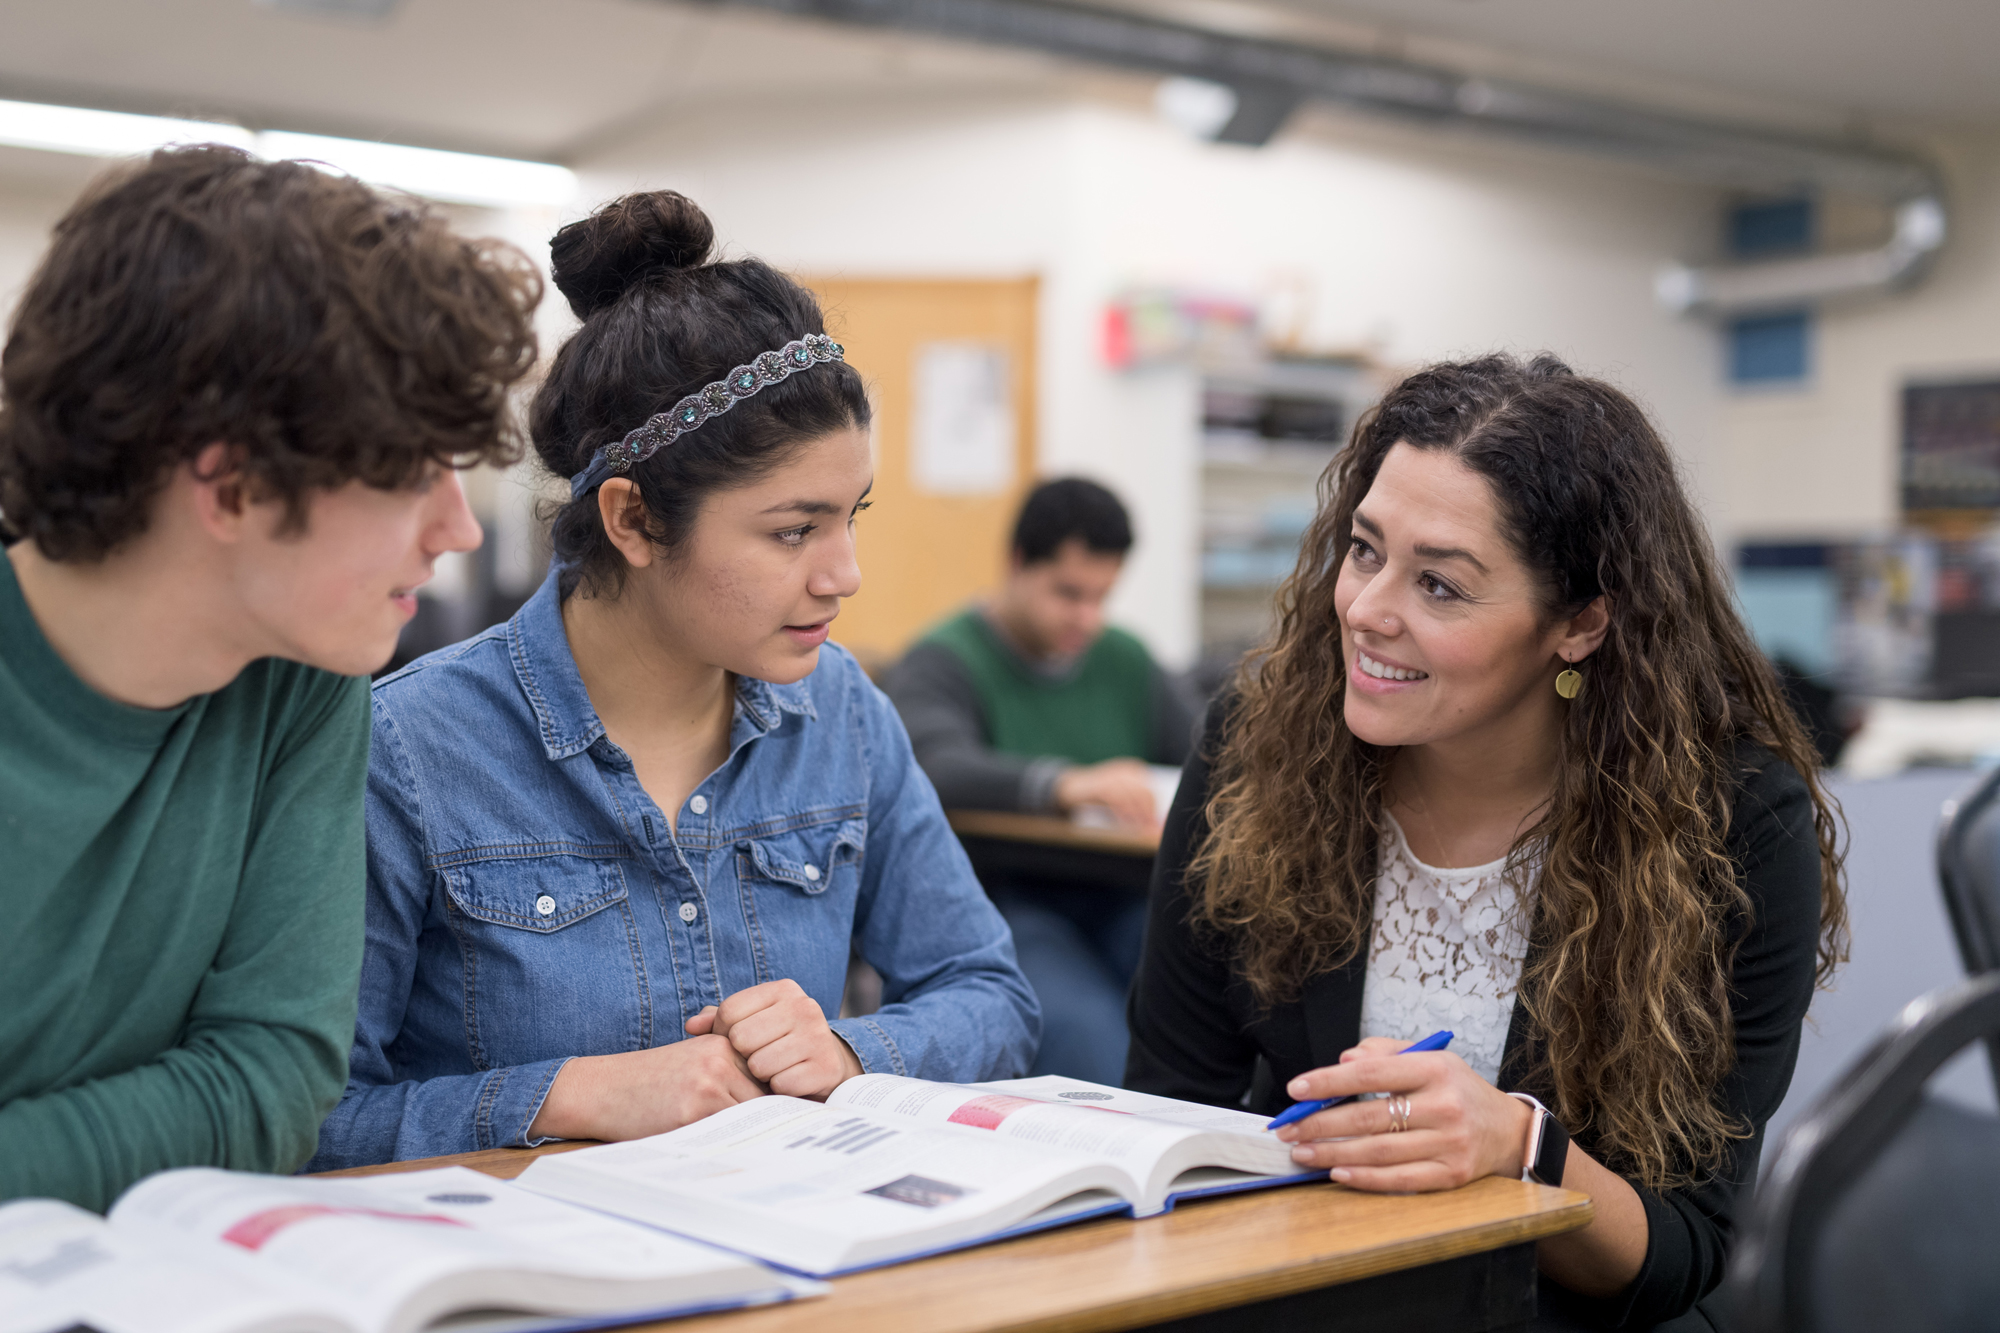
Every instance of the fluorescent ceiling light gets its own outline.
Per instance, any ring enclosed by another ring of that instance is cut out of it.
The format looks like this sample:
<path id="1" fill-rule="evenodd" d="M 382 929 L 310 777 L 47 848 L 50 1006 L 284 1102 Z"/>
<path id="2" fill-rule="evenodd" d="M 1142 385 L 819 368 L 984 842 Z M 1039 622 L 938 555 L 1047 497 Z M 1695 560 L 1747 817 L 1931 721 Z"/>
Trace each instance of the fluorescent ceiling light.
<path id="1" fill-rule="evenodd" d="M 219 142 L 254 151 L 253 134 L 237 125 L 166 118 L 53 105 L 0 100 L 0 143 L 23 147 L 96 156 L 118 157 L 142 154 L 169 143 Z"/>
<path id="2" fill-rule="evenodd" d="M 566 168 L 553 164 L 279 131 L 252 132 L 233 124 L 157 117 L 43 104 L 0 101 L 0 144 L 103 157 L 137 156 L 166 145 L 217 142 L 241 148 L 270 160 L 299 159 L 320 162 L 371 183 L 447 201 L 492 206 L 516 204 L 561 205 L 572 199 L 577 189 L 576 177 Z"/>
<path id="3" fill-rule="evenodd" d="M 303 159 L 322 162 L 366 181 L 449 201 L 492 205 L 515 204 L 563 205 L 575 195 L 577 184 L 575 174 L 559 165 L 382 143 L 267 130 L 257 136 L 256 153 L 269 159 Z"/>

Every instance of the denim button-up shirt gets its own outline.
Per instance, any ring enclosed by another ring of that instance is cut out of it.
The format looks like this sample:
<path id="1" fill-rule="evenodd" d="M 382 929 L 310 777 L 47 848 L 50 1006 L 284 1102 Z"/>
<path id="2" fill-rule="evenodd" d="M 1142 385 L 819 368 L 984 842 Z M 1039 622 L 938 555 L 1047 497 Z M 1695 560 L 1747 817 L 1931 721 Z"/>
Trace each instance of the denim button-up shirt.
<path id="1" fill-rule="evenodd" d="M 368 915 L 358 1023 L 347 1092 L 322 1129 L 314 1170 L 529 1143 L 529 1128 L 561 1066 L 573 1056 L 642 1050 L 682 1039 L 684 1020 L 744 988 L 787 976 L 836 1016 L 852 947 L 884 976 L 879 1012 L 831 1023 L 867 1070 L 957 1082 L 1024 1074 L 1040 1034 L 1039 1008 L 1016 963 L 1009 929 L 985 898 L 890 705 L 844 650 L 827 643 L 811 676 L 788 687 L 738 678 L 727 760 L 690 795 L 672 829 L 593 710 L 568 645 L 553 575 L 511 622 L 424 658 L 376 684 L 367 809 Z"/>

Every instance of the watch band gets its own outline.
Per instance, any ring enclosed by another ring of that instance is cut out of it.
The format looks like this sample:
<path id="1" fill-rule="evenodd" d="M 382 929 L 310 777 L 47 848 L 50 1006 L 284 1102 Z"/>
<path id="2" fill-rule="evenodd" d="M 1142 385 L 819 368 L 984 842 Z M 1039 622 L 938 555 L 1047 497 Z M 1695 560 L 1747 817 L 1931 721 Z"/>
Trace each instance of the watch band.
<path id="1" fill-rule="evenodd" d="M 1522 1180 L 1560 1187 L 1564 1173 L 1570 1137 L 1564 1128 L 1539 1100 L 1525 1093 L 1513 1092 L 1506 1094 L 1525 1103 L 1535 1112 L 1523 1156 Z"/>

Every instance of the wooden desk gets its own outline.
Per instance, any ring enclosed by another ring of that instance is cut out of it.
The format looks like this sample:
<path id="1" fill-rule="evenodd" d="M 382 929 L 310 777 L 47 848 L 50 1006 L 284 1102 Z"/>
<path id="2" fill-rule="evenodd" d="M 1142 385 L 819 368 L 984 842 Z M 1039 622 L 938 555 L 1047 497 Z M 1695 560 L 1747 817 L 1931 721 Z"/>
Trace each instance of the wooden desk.
<path id="1" fill-rule="evenodd" d="M 946 813 L 983 884 L 1015 879 L 1076 884 L 1132 893 L 1145 892 L 1159 839 L 1157 832 L 1126 828 L 1085 826 L 1062 817 L 979 810 L 954 810 Z"/>
<path id="2" fill-rule="evenodd" d="M 1202 1201 L 1145 1221 L 1101 1220 L 834 1280 L 826 1298 L 653 1325 L 663 1333 L 1079 1333 L 1148 1328 L 1184 1333 L 1364 1330 L 1369 1333 L 1405 1328 L 1479 1330 L 1519 1328 L 1534 1308 L 1534 1240 L 1584 1226 L 1592 1207 L 1582 1194 L 1492 1177 L 1449 1193 L 1382 1197 L 1317 1183 Z M 510 1179 L 539 1154 L 582 1145 L 555 1145 L 540 1150 L 498 1150 L 333 1174 L 365 1174 L 461 1164 Z"/>
<path id="3" fill-rule="evenodd" d="M 1084 825 L 1063 817 L 980 810 L 956 810 L 947 812 L 950 825 L 959 835 L 1150 859 L 1158 849 L 1159 833 L 1123 827 L 1103 827 Z"/>

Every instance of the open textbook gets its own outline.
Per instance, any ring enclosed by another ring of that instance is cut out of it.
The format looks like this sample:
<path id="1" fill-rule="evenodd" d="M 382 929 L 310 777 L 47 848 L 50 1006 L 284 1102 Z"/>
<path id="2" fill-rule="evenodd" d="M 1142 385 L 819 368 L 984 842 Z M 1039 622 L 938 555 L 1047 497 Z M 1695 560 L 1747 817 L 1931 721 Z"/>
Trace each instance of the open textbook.
<path id="1" fill-rule="evenodd" d="M 823 1104 L 777 1096 L 754 1099 L 667 1134 L 540 1158 L 519 1179 L 523 1187 L 696 1237 L 808 1275 L 823 1276 L 894 1262 L 1104 1213 L 1151 1215 L 1189 1197 L 1319 1178 L 1316 1172 L 1301 1173 L 1261 1117 L 1055 1077 L 969 1085 L 942 1084 L 888 1075 L 861 1075 L 844 1082 Z"/>
<path id="2" fill-rule="evenodd" d="M 354 1179 L 283 1178 L 199 1168 L 162 1172 L 127 1190 L 106 1219 L 59 1201 L 33 1198 L 0 1206 L 0 1333 L 412 1333 L 450 1315 L 450 1329 L 479 1331 L 580 1329 L 788 1299 L 824 1289 L 741 1257 L 543 1197 L 462 1167 Z"/>

